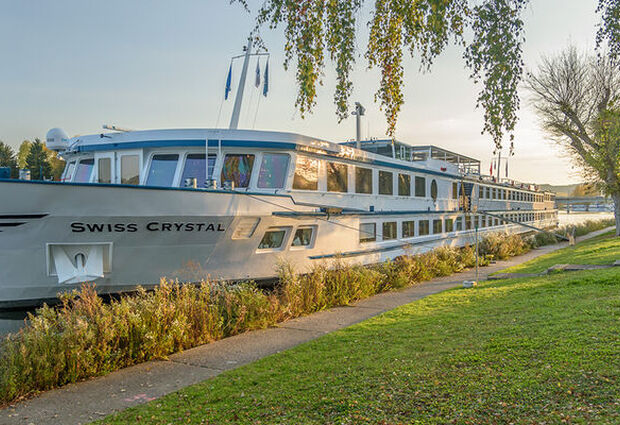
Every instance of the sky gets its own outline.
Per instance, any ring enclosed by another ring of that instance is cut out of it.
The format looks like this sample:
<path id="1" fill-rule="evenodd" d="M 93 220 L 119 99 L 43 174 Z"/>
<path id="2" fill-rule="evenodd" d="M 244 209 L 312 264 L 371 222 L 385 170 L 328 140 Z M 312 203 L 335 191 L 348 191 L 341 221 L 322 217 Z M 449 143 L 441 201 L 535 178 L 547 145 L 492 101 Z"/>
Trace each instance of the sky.
<path id="1" fill-rule="evenodd" d="M 61 127 L 70 135 L 100 133 L 103 123 L 137 129 L 229 126 L 233 100 L 224 101 L 224 88 L 231 57 L 240 53 L 255 20 L 239 4 L 230 5 L 228 0 L 141 0 L 123 1 L 57 0 L 50 2 L 31 0 L 0 0 L 0 139 L 17 149 L 23 139 L 43 138 L 50 128 Z M 397 139 L 413 144 L 432 144 L 482 160 L 482 172 L 488 172 L 493 146 L 491 137 L 481 134 L 484 114 L 475 106 L 479 88 L 469 79 L 460 48 L 450 47 L 437 60 L 429 73 L 420 74 L 417 59 L 408 57 L 405 63 L 405 98 L 396 133 Z M 333 102 L 335 81 L 333 66 L 328 62 L 314 113 L 302 119 L 294 106 L 296 94 L 293 68 L 283 70 L 284 38 L 281 29 L 262 31 L 269 53 L 270 89 L 268 98 L 261 98 L 259 91 L 248 83 L 239 127 L 294 132 L 332 141 L 344 141 L 355 137 L 355 117 L 338 123 Z M 524 13 L 526 42 L 523 50 L 526 69 L 535 69 L 542 55 L 556 54 L 571 43 L 582 50 L 593 51 L 597 20 L 595 0 L 532 0 Z M 520 181 L 556 184 L 581 182 L 579 173 L 553 143 L 546 139 L 523 91 L 520 118 L 515 135 L 515 155 L 510 159 L 509 177 Z M 359 54 L 352 77 L 354 86 L 352 102 L 359 101 L 367 108 L 363 124 L 364 136 L 385 138 L 386 121 L 373 96 L 380 82 L 377 70 L 368 68 L 364 56 L 368 33 L 367 25 L 373 1 L 368 0 L 359 20 L 358 46 Z M 233 76 L 238 78 L 241 62 L 235 64 Z M 248 0 L 255 8 L 263 0 Z M 251 77 L 257 64 L 251 63 Z M 232 98 L 238 85 L 235 79 Z"/>

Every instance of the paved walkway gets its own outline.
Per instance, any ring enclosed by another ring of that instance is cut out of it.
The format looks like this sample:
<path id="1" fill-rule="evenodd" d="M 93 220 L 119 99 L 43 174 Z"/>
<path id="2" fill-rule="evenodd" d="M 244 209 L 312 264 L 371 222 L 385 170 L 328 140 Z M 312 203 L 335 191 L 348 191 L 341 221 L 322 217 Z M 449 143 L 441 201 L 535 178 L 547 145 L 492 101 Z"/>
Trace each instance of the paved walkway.
<path id="1" fill-rule="evenodd" d="M 43 393 L 37 397 L 0 410 L 0 424 L 49 425 L 62 425 L 85 424 L 126 408 L 144 403 L 272 354 L 280 352 L 334 331 L 354 324 L 397 307 L 436 293 L 461 285 L 464 280 L 472 280 L 476 274 L 472 269 L 455 275 L 434 279 L 400 291 L 384 293 L 360 301 L 350 306 L 335 308 L 285 322 L 277 327 L 250 332 L 201 346 L 173 355 L 166 361 L 152 361 L 114 372 L 108 375 Z M 485 280 L 488 275 L 547 253 L 565 247 L 567 242 L 534 250 L 524 255 L 494 264 L 480 269 L 480 280 Z M 577 240 L 594 237 L 609 230 L 594 232 Z"/>

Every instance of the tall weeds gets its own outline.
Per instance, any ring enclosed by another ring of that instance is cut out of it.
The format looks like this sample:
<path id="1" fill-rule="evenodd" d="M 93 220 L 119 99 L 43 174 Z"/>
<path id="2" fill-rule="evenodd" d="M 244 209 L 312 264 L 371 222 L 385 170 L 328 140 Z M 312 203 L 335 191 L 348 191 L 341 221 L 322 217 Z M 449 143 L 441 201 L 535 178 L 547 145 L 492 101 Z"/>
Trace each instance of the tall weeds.
<path id="1" fill-rule="evenodd" d="M 160 285 L 153 291 L 138 289 L 136 293 L 105 303 L 97 296 L 94 286 L 85 285 L 80 292 L 63 296 L 61 305 L 56 307 L 44 306 L 29 316 L 26 326 L 0 343 L 0 405 L 37 392 L 97 376 L 128 366 L 153 359 L 164 358 L 172 353 L 250 330 L 264 328 L 285 320 L 335 306 L 345 305 L 381 292 L 402 288 L 438 276 L 445 276 L 473 266 L 475 262 L 475 250 L 469 246 L 462 248 L 441 247 L 427 253 L 401 256 L 393 260 L 367 267 L 346 264 L 341 258 L 330 264 L 319 264 L 307 273 L 299 274 L 289 263 L 279 265 L 279 282 L 272 292 L 264 292 L 251 282 L 233 285 L 207 281 L 198 286 L 162 280 Z M 485 237 L 480 244 L 483 265 L 489 255 L 500 259 L 520 254 L 539 244 L 555 242 L 548 236 L 523 237 L 497 234 Z M 609 223 L 589 223 L 579 228 L 578 234 L 607 227 Z"/>

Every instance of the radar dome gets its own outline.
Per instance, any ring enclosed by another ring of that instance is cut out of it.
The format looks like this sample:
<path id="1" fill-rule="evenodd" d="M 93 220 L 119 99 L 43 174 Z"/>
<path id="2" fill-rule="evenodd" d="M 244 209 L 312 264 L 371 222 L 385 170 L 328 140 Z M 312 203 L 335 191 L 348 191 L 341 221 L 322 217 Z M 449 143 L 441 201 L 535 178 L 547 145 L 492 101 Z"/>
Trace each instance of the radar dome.
<path id="1" fill-rule="evenodd" d="M 69 138 L 66 132 L 59 128 L 54 128 L 49 130 L 46 136 L 46 145 L 48 149 L 53 150 L 59 152 L 66 151 L 69 146 Z"/>

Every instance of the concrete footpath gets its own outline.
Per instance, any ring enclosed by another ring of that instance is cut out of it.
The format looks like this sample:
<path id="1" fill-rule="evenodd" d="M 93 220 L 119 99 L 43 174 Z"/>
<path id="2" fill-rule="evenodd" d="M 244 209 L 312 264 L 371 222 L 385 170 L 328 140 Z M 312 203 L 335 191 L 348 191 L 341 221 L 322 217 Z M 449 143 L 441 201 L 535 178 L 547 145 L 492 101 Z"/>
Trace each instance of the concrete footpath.
<path id="1" fill-rule="evenodd" d="M 403 290 L 380 294 L 348 306 L 335 308 L 285 322 L 273 328 L 249 332 L 175 354 L 165 361 L 152 361 L 114 372 L 108 375 L 43 393 L 32 399 L 21 402 L 0 411 L 0 424 L 44 425 L 49 424 L 85 424 L 121 410 L 144 403 L 259 359 L 291 348 L 325 334 L 357 323 L 397 307 L 436 293 L 462 285 L 463 280 L 472 280 L 475 275 L 474 269 L 425 282 Z M 534 250 L 524 255 L 494 264 L 480 269 L 480 280 L 486 280 L 488 275 L 567 246 L 566 242 Z M 577 240 L 592 238 L 611 229 L 605 229 L 585 236 Z"/>

